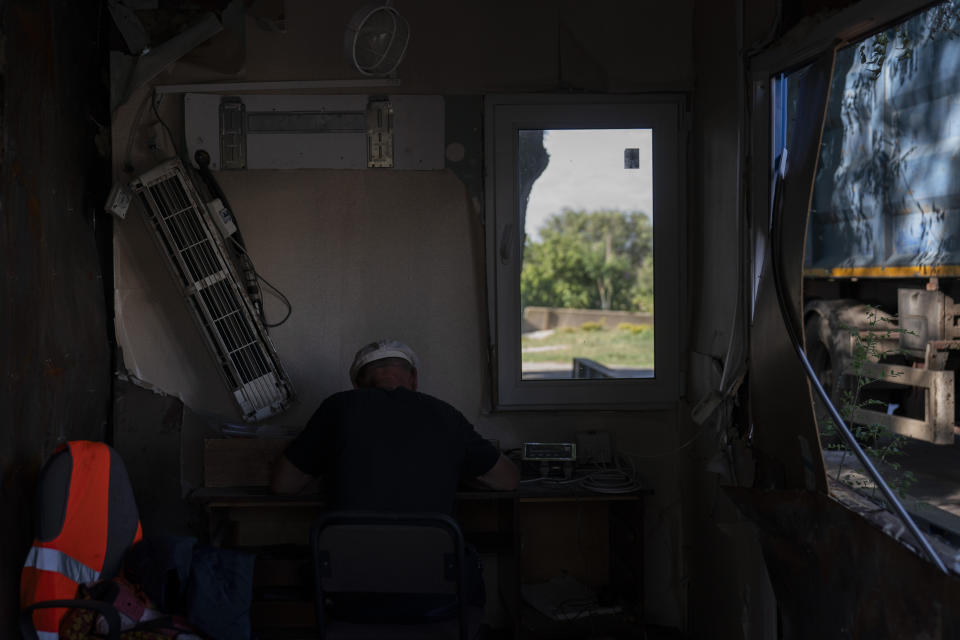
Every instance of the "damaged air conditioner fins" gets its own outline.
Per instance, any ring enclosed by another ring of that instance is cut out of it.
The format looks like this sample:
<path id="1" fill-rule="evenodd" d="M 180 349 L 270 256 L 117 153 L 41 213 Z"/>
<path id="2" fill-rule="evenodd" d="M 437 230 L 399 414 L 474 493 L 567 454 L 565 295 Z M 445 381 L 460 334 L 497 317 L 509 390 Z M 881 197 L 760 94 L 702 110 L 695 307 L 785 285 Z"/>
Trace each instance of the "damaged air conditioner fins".
<path id="1" fill-rule="evenodd" d="M 224 379 L 247 421 L 258 421 L 280 413 L 290 405 L 294 395 L 292 386 L 283 369 L 279 359 L 225 244 L 233 228 L 224 226 L 212 218 L 211 207 L 199 194 L 205 191 L 193 179 L 179 159 L 173 158 L 132 180 L 131 188 L 147 216 L 152 234 L 172 273 L 187 299 L 189 308 L 217 362 Z"/>

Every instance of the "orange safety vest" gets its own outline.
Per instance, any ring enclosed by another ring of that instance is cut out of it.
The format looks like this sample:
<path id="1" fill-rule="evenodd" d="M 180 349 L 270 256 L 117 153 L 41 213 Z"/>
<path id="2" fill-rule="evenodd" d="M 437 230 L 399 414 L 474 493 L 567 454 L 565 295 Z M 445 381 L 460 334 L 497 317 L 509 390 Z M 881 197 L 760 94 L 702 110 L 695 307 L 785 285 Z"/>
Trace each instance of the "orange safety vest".
<path id="1" fill-rule="evenodd" d="M 52 539 L 43 540 L 35 539 L 26 559 L 21 577 L 20 596 L 21 608 L 40 601 L 75 598 L 79 584 L 91 583 L 100 579 L 107 553 L 111 497 L 111 490 L 130 492 L 128 479 L 124 469 L 122 475 L 114 473 L 115 484 L 126 483 L 125 487 L 111 487 L 111 456 L 117 456 L 105 443 L 88 441 L 71 441 L 57 447 L 54 455 L 68 448 L 72 461 L 66 506 L 61 529 Z M 59 623 L 67 610 L 63 608 L 36 609 L 33 613 L 34 625 L 41 640 L 58 640 Z M 122 541 L 124 550 L 142 538 L 142 530 L 134 506 L 133 517 L 137 517 L 136 532 L 132 539 Z"/>

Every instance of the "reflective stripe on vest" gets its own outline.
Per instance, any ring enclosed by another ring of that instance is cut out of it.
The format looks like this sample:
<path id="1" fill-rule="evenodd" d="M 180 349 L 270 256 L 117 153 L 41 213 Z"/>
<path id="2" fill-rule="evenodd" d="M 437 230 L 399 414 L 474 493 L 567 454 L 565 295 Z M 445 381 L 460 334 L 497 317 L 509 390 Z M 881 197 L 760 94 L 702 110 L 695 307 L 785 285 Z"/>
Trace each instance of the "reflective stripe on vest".
<path id="1" fill-rule="evenodd" d="M 92 583 L 99 578 L 100 572 L 87 566 L 63 552 L 56 549 L 34 546 L 30 550 L 23 566 L 41 570 L 59 573 L 79 584 Z"/>

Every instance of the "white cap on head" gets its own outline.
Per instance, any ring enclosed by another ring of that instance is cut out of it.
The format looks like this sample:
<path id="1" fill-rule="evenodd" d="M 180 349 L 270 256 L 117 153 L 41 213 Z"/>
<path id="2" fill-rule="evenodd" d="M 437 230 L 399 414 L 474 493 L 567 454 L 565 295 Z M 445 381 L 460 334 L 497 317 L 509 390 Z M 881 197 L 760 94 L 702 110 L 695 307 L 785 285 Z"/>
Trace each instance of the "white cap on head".
<path id="1" fill-rule="evenodd" d="M 349 370 L 350 381 L 356 385 L 358 374 L 363 367 L 375 361 L 388 358 L 399 358 L 405 360 L 414 368 L 418 368 L 417 357 L 413 350 L 404 343 L 390 339 L 381 339 L 361 347 L 356 354 Z"/>

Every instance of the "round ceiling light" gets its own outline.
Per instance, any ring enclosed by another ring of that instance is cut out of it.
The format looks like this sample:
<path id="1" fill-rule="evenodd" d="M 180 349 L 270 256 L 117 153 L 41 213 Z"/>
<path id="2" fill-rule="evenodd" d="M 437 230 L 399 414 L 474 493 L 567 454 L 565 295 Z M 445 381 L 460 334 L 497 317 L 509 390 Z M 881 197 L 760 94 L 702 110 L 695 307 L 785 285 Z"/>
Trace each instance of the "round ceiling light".
<path id="1" fill-rule="evenodd" d="M 347 27 L 345 42 L 348 56 L 357 70 L 368 76 L 384 76 L 393 73 L 402 60 L 407 48 L 410 33 L 408 23 L 389 3 L 385 5 L 368 5 L 362 8 L 353 15 Z"/>

